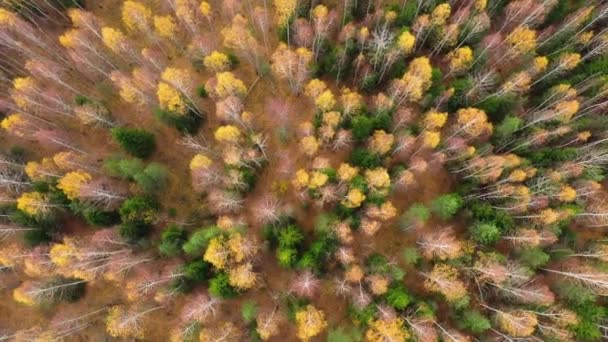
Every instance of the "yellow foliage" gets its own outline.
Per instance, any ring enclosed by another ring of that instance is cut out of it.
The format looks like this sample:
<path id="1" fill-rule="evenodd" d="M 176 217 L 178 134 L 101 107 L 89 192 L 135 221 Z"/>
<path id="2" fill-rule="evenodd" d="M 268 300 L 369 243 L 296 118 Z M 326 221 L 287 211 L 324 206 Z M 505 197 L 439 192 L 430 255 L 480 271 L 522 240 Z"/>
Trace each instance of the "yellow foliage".
<path id="1" fill-rule="evenodd" d="M 212 239 L 209 243 L 203 257 L 204 260 L 210 263 L 216 268 L 222 270 L 227 266 L 228 260 L 230 253 L 229 249 L 227 248 L 225 238 L 221 236 Z"/>
<path id="2" fill-rule="evenodd" d="M 338 177 L 341 181 L 349 181 L 353 178 L 358 175 L 359 169 L 359 168 L 351 166 L 350 164 L 346 163 L 342 163 L 339 167 L 337 171 Z"/>
<path id="3" fill-rule="evenodd" d="M 394 138 L 393 134 L 386 133 L 384 130 L 376 130 L 370 140 L 369 146 L 371 151 L 382 155 L 388 153 L 391 149 L 394 142 Z"/>
<path id="4" fill-rule="evenodd" d="M 308 173 L 303 169 L 300 169 L 296 172 L 295 177 L 292 181 L 293 186 L 297 189 L 301 189 L 308 186 L 309 181 L 310 177 Z"/>
<path id="5" fill-rule="evenodd" d="M 229 270 L 229 281 L 230 285 L 238 289 L 242 290 L 246 290 L 252 288 L 256 283 L 257 279 L 257 275 L 253 271 L 253 265 L 250 263 L 244 263 L 233 268 Z"/>
<path id="6" fill-rule="evenodd" d="M 106 324 L 106 330 L 109 335 L 116 338 L 122 338 L 129 339 L 127 338 L 144 339 L 144 330 L 142 324 L 125 324 L 125 316 L 132 316 L 126 310 L 123 306 L 114 306 L 109 309 L 105 320 Z"/>
<path id="7" fill-rule="evenodd" d="M 356 188 L 351 188 L 353 189 L 350 189 L 346 197 L 346 198 L 341 201 L 342 205 L 343 205 L 348 208 L 356 208 L 360 207 L 362 203 L 366 198 L 365 194 L 360 190 Z"/>
<path id="8" fill-rule="evenodd" d="M 239 141 L 241 136 L 241 132 L 236 126 L 232 125 L 225 125 L 217 128 L 214 134 L 214 136 L 217 141 L 234 143 Z"/>
<path id="9" fill-rule="evenodd" d="M 279 27 L 283 27 L 288 24 L 289 19 L 291 18 L 296 8 L 297 4 L 297 0 L 274 0 L 273 3 L 276 10 L 277 20 Z"/>
<path id="10" fill-rule="evenodd" d="M 27 122 L 23 115 L 16 113 L 14 113 L 4 118 L 0 123 L 0 126 L 4 129 L 13 134 L 20 137 L 24 136 L 24 132 L 22 130 L 27 124 Z"/>
<path id="11" fill-rule="evenodd" d="M 527 178 L 527 174 L 524 170 L 520 169 L 515 169 L 517 170 L 513 170 L 508 177 L 509 181 L 512 182 L 522 182 Z"/>
<path id="12" fill-rule="evenodd" d="M 47 198 L 42 194 L 38 192 L 23 192 L 17 200 L 17 208 L 22 211 L 30 215 L 35 216 L 44 214 L 49 211 L 48 202 Z"/>
<path id="13" fill-rule="evenodd" d="M 418 101 L 422 98 L 424 94 L 429 88 L 431 84 L 432 74 L 432 69 L 430 61 L 427 57 L 418 57 L 411 61 L 406 72 L 400 81 L 400 88 L 406 89 L 408 97 L 413 101 Z"/>
<path id="14" fill-rule="evenodd" d="M 199 7 L 199 10 L 202 15 L 207 18 L 210 18 L 211 14 L 211 7 L 209 3 L 205 1 L 202 1 Z"/>
<path id="15" fill-rule="evenodd" d="M 213 51 L 213 52 L 204 58 L 204 66 L 208 69 L 215 72 L 219 72 L 227 70 L 230 66 L 230 61 L 227 55 L 223 53 L 217 51 Z"/>
<path id="16" fill-rule="evenodd" d="M 544 72 L 546 69 L 548 65 L 549 61 L 547 57 L 545 56 L 538 56 L 540 57 L 535 57 L 533 61 L 533 71 L 535 74 Z"/>
<path id="17" fill-rule="evenodd" d="M 581 55 L 578 53 L 568 53 L 559 57 L 558 61 L 560 68 L 562 68 L 566 70 L 570 70 L 574 68 L 580 63 L 581 59 Z"/>
<path id="18" fill-rule="evenodd" d="M 574 100 L 570 101 L 563 101 L 558 103 L 555 107 L 555 111 L 557 114 L 557 118 L 560 122 L 565 123 L 569 122 L 574 115 L 578 112 L 580 105 L 578 100 Z"/>
<path id="19" fill-rule="evenodd" d="M 473 52 L 471 48 L 466 46 L 453 51 L 448 55 L 449 60 L 449 65 L 451 72 L 458 73 L 466 71 L 471 65 L 473 61 Z"/>
<path id="20" fill-rule="evenodd" d="M 68 48 L 73 48 L 76 46 L 77 40 L 76 38 L 77 30 L 73 29 L 70 29 L 58 37 L 59 42 L 63 47 Z"/>
<path id="21" fill-rule="evenodd" d="M 306 95 L 311 97 L 316 98 L 327 89 L 326 83 L 318 79 L 311 79 L 313 80 L 309 81 L 305 88 L 305 93 Z"/>
<path id="22" fill-rule="evenodd" d="M 315 99 L 315 103 L 317 107 L 320 111 L 324 112 L 332 110 L 335 106 L 336 105 L 336 101 L 333 94 L 330 90 L 325 90 L 325 91 L 318 95 Z"/>
<path id="23" fill-rule="evenodd" d="M 570 186 L 566 185 L 565 185 L 561 187 L 561 188 L 558 195 L 558 199 L 563 202 L 572 202 L 576 200 L 577 194 L 576 190 Z"/>
<path id="24" fill-rule="evenodd" d="M 521 310 L 512 310 L 514 311 L 506 312 L 500 311 L 496 313 L 495 320 L 500 330 L 515 338 L 531 336 L 534 332 L 538 323 L 537 316 L 532 312 Z"/>
<path id="25" fill-rule="evenodd" d="M 3 8 L 0 8 L 0 25 L 3 26 L 9 27 L 13 27 L 17 24 L 17 19 L 16 14 Z"/>
<path id="26" fill-rule="evenodd" d="M 365 170 L 365 176 L 368 186 L 375 189 L 388 188 L 390 185 L 390 177 L 386 169 L 381 167 L 379 167 L 372 170 Z"/>
<path id="27" fill-rule="evenodd" d="M 321 4 L 320 4 L 316 6 L 315 7 L 312 12 L 313 13 L 313 17 L 318 19 L 322 18 L 326 18 L 329 12 L 328 8 L 325 6 Z"/>
<path id="28" fill-rule="evenodd" d="M 480 12 L 486 9 L 487 5 L 487 0 L 475 0 L 474 5 L 474 9 L 479 12 Z"/>
<path id="29" fill-rule="evenodd" d="M 207 168 L 212 165 L 212 160 L 208 157 L 206 155 L 202 154 L 198 153 L 200 154 L 195 155 L 189 164 L 190 170 L 193 170 Z"/>
<path id="30" fill-rule="evenodd" d="M 463 282 L 458 277 L 458 270 L 455 268 L 446 264 L 435 264 L 433 269 L 424 282 L 424 286 L 428 291 L 440 293 L 445 297 L 448 302 L 453 302 L 458 300 L 467 295 L 467 290 Z"/>
<path id="31" fill-rule="evenodd" d="M 229 72 L 221 72 L 216 75 L 217 82 L 216 86 L 214 90 L 218 97 L 223 98 L 232 95 L 241 96 L 246 95 L 247 89 L 243 82 L 239 79 L 235 77 L 233 73 Z"/>
<path id="32" fill-rule="evenodd" d="M 388 341 L 395 342 L 406 342 L 410 337 L 405 328 L 403 319 L 399 317 L 388 319 L 379 319 L 371 322 L 365 336 L 367 342 L 384 342 Z"/>
<path id="33" fill-rule="evenodd" d="M 103 42 L 109 49 L 116 53 L 120 53 L 123 47 L 126 43 L 126 38 L 124 34 L 120 30 L 109 27 L 103 27 L 101 30 Z"/>
<path id="34" fill-rule="evenodd" d="M 327 324 L 324 313 L 320 310 L 311 305 L 307 305 L 306 308 L 300 310 L 296 312 L 295 317 L 297 328 L 297 337 L 303 341 L 307 341 L 313 337 L 319 335 L 322 331 L 326 329 Z"/>
<path id="35" fill-rule="evenodd" d="M 166 38 L 172 38 L 174 39 L 177 33 L 177 26 L 174 19 L 172 15 L 167 15 L 163 16 L 154 16 L 154 25 L 156 33 L 161 37 Z"/>
<path id="36" fill-rule="evenodd" d="M 400 34 L 397 41 L 397 45 L 402 53 L 407 54 L 411 53 L 414 47 L 416 42 L 415 40 L 415 36 L 410 33 L 410 32 L 406 30 Z"/>
<path id="37" fill-rule="evenodd" d="M 323 119 L 323 123 L 330 126 L 334 128 L 338 126 L 340 122 L 341 118 L 341 116 L 340 112 L 336 111 L 332 111 L 324 113 L 322 119 Z"/>
<path id="38" fill-rule="evenodd" d="M 29 294 L 25 292 L 24 285 L 25 283 L 19 287 L 15 288 L 13 291 L 13 299 L 17 302 L 28 306 L 32 306 L 36 304 L 33 298 Z"/>
<path id="39" fill-rule="evenodd" d="M 30 179 L 36 181 L 40 180 L 44 181 L 56 176 L 57 166 L 52 158 L 43 158 L 40 163 L 33 161 L 27 163 L 25 167 L 25 171 Z"/>
<path id="40" fill-rule="evenodd" d="M 440 132 L 436 131 L 423 131 L 421 135 L 423 147 L 424 146 L 428 148 L 433 148 L 437 147 L 440 141 L 441 137 Z"/>
<path id="41" fill-rule="evenodd" d="M 517 56 L 531 52 L 535 49 L 536 45 L 536 37 L 537 39 L 536 31 L 523 26 L 517 26 L 505 40 L 507 44 L 516 56 Z"/>
<path id="42" fill-rule="evenodd" d="M 160 107 L 173 113 L 180 114 L 185 114 L 187 111 L 187 106 L 180 92 L 170 85 L 164 82 L 159 82 L 157 91 L 157 95 Z"/>
<path id="43" fill-rule="evenodd" d="M 427 112 L 424 118 L 423 123 L 424 128 L 430 130 L 434 130 L 439 129 L 443 127 L 447 121 L 448 113 L 444 112 L 438 112 L 434 110 L 429 110 L 431 111 Z"/>
<path id="44" fill-rule="evenodd" d="M 71 200 L 77 199 L 79 196 L 81 188 L 92 179 L 91 175 L 83 171 L 74 171 L 68 173 L 61 178 L 58 183 L 57 188 L 63 191 L 66 196 Z"/>
<path id="45" fill-rule="evenodd" d="M 311 178 L 308 185 L 310 189 L 316 189 L 325 185 L 329 178 L 325 173 L 317 171 L 313 171 L 312 174 Z"/>
<path id="46" fill-rule="evenodd" d="M 432 11 L 431 16 L 431 21 L 432 25 L 435 25 L 440 26 L 445 24 L 451 13 L 451 7 L 448 3 L 444 3 L 439 5 Z"/>
<path id="47" fill-rule="evenodd" d="M 122 12 L 122 18 L 123 22 L 128 29 L 132 31 L 136 31 L 147 32 L 150 30 L 150 24 L 152 17 L 152 12 L 149 8 L 142 4 L 138 2 L 128 0 L 123 3 Z"/>
<path id="48" fill-rule="evenodd" d="M 302 138 L 300 142 L 299 143 L 300 148 L 306 155 L 311 156 L 315 155 L 318 150 L 319 146 L 319 144 L 317 140 L 314 136 L 308 136 L 303 138 Z"/>
<path id="49" fill-rule="evenodd" d="M 355 91 L 353 91 L 349 88 L 343 88 L 341 91 L 341 95 L 340 99 L 342 106 L 342 112 L 347 116 L 352 114 L 358 111 L 362 106 L 363 99 L 361 95 Z"/>
<path id="50" fill-rule="evenodd" d="M 57 243 L 53 245 L 49 252 L 49 256 L 52 262 L 59 267 L 68 267 L 78 251 L 77 247 L 72 240 L 66 237 L 63 243 Z"/>
<path id="51" fill-rule="evenodd" d="M 493 128 L 491 123 L 488 122 L 486 113 L 482 110 L 476 108 L 470 107 L 468 108 L 463 108 L 458 110 L 457 115 L 457 122 L 459 127 L 467 134 L 472 137 L 476 137 L 486 132 L 491 133 Z"/>

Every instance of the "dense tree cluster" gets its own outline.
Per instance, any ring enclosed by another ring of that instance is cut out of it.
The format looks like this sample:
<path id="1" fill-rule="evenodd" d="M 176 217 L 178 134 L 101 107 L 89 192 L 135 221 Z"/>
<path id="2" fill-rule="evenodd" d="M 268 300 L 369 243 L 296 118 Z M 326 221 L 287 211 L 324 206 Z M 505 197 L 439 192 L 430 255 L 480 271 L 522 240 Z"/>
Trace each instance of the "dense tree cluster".
<path id="1" fill-rule="evenodd" d="M 0 279 L 5 311 L 0 340 L 37 341 L 124 339 L 154 341 L 405 341 L 596 341 L 608 339 L 608 243 L 608 199 L 604 181 L 608 158 L 608 3 L 597 0 L 439 0 L 311 2 L 294 0 L 253 1 L 141 0 L 0 0 Z"/>

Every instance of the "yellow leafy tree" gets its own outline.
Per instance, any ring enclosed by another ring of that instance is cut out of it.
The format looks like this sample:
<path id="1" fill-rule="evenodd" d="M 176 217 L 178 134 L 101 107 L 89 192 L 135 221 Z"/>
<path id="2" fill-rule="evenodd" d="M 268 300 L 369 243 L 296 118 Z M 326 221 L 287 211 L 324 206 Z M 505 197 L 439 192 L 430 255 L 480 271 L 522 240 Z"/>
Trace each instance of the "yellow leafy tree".
<path id="1" fill-rule="evenodd" d="M 299 144 L 300 148 L 306 155 L 311 156 L 315 155 L 317 152 L 319 147 L 319 143 L 315 137 L 313 136 L 308 136 L 301 139 Z"/>
<path id="2" fill-rule="evenodd" d="M 199 7 L 199 11 L 202 15 L 204 17 L 209 21 L 211 20 L 212 13 L 212 9 L 210 4 L 206 1 L 202 1 Z"/>
<path id="3" fill-rule="evenodd" d="M 226 126 L 221 126 L 216 129 L 214 136 L 217 141 L 225 142 L 234 143 L 239 141 L 241 136 L 241 132 L 236 126 L 232 125 L 224 125 Z"/>
<path id="4" fill-rule="evenodd" d="M 230 285 L 238 289 L 242 290 L 246 290 L 251 288 L 255 285 L 257 280 L 257 276 L 255 272 L 253 272 L 253 265 L 249 262 L 234 267 L 229 270 L 229 281 Z"/>
<path id="5" fill-rule="evenodd" d="M 409 335 L 404 325 L 404 320 L 399 317 L 394 317 L 396 318 L 382 319 L 375 320 L 371 322 L 365 336 L 367 342 L 384 342 L 388 341 L 397 342 L 405 342 L 409 340 Z"/>
<path id="6" fill-rule="evenodd" d="M 172 86 L 164 82 L 159 82 L 157 91 L 157 95 L 160 107 L 173 113 L 179 114 L 183 114 L 187 113 L 188 108 L 185 100 L 180 92 Z"/>
<path id="7" fill-rule="evenodd" d="M 537 36 L 535 31 L 524 26 L 519 26 L 513 30 L 509 36 L 505 40 L 505 41 L 510 50 L 513 55 L 517 56 L 525 54 L 533 51 L 536 47 L 536 40 Z"/>
<path id="8" fill-rule="evenodd" d="M 415 45 L 416 41 L 415 36 L 411 34 L 408 30 L 404 30 L 399 36 L 397 40 L 397 45 L 400 50 L 403 54 L 407 55 L 411 53 Z"/>
<path id="9" fill-rule="evenodd" d="M 305 93 L 306 95 L 311 97 L 316 98 L 327 89 L 327 85 L 322 80 L 316 79 L 311 79 L 313 80 L 309 81 L 305 88 Z"/>
<path id="10" fill-rule="evenodd" d="M 296 173 L 294 178 L 292 181 L 292 185 L 297 189 L 302 189 L 308 186 L 308 185 L 310 178 L 309 174 L 306 170 L 302 169 L 299 169 Z"/>
<path id="11" fill-rule="evenodd" d="M 360 207 L 363 202 L 366 198 L 365 194 L 359 189 L 355 188 L 351 188 L 353 189 L 350 189 L 346 196 L 341 202 L 341 204 L 348 208 L 355 208 Z"/>
<path id="12" fill-rule="evenodd" d="M 426 275 L 426 279 L 423 286 L 429 291 L 442 294 L 448 302 L 454 302 L 466 296 L 467 292 L 465 285 L 458 277 L 458 270 L 455 268 L 446 264 L 436 264 L 431 272 Z"/>
<path id="13" fill-rule="evenodd" d="M 451 13 L 451 7 L 448 3 L 444 3 L 439 5 L 432 11 L 431 16 L 431 24 L 434 25 L 440 26 L 445 25 L 445 24 Z"/>
<path id="14" fill-rule="evenodd" d="M 337 171 L 338 177 L 341 181 L 347 182 L 351 180 L 353 178 L 358 175 L 359 171 L 359 168 L 351 166 L 350 164 L 346 163 L 342 163 L 339 167 Z"/>
<path id="15" fill-rule="evenodd" d="M 139 2 L 133 1 L 124 1 L 122 8 L 122 18 L 123 22 L 128 29 L 132 31 L 146 32 L 150 32 L 151 28 L 152 15 L 152 11 L 147 7 Z"/>
<path id="16" fill-rule="evenodd" d="M 198 154 L 194 156 L 189 165 L 190 170 L 204 169 L 207 168 L 212 165 L 212 161 L 210 158 L 203 154 Z"/>
<path id="17" fill-rule="evenodd" d="M 488 122 L 486 113 L 483 110 L 471 107 L 467 108 L 463 108 L 458 110 L 457 115 L 457 124 L 460 130 L 466 134 L 471 137 L 476 137 L 484 133 L 491 133 L 493 129 L 492 124 Z"/>
<path id="18" fill-rule="evenodd" d="M 331 90 L 326 90 L 321 93 L 315 98 L 315 104 L 319 110 L 324 112 L 332 110 L 335 106 L 336 105 L 336 101 L 334 96 Z"/>
<path id="19" fill-rule="evenodd" d="M 295 317 L 297 328 L 297 337 L 304 341 L 308 341 L 313 337 L 318 335 L 327 328 L 327 323 L 325 318 L 325 314 L 320 310 L 311 305 L 307 305 L 306 307 L 296 312 Z"/>
<path id="20" fill-rule="evenodd" d="M 92 178 L 92 176 L 86 172 L 82 171 L 74 171 L 68 173 L 61 178 L 58 183 L 57 188 L 63 191 L 66 196 L 71 200 L 77 199 L 83 186 L 87 184 Z"/>
<path id="21" fill-rule="evenodd" d="M 369 146 L 370 150 L 374 152 L 382 155 L 388 153 L 392 147 L 394 142 L 394 138 L 393 134 L 386 133 L 384 130 L 376 130 L 373 135 L 370 139 Z"/>
<path id="22" fill-rule="evenodd" d="M 453 51 L 448 55 L 449 61 L 449 67 L 451 72 L 456 73 L 460 73 L 466 71 L 471 65 L 473 61 L 473 52 L 471 48 L 466 46 L 456 49 L 458 50 Z"/>
<path id="23" fill-rule="evenodd" d="M 216 78 L 217 82 L 214 89 L 215 94 L 219 97 L 222 98 L 232 95 L 240 96 L 244 96 L 247 91 L 246 85 L 231 72 L 226 71 L 226 72 L 217 73 Z"/>
<path id="24" fill-rule="evenodd" d="M 448 115 L 446 112 L 439 112 L 432 110 L 425 114 L 423 121 L 423 125 L 425 129 L 431 130 L 435 130 L 439 129 L 443 127 L 447 121 Z"/>
<path id="25" fill-rule="evenodd" d="M 220 236 L 212 239 L 209 243 L 203 257 L 204 260 L 212 264 L 216 268 L 220 270 L 225 269 L 229 261 L 230 251 L 227 246 L 225 238 Z"/>
<path id="26" fill-rule="evenodd" d="M 154 16 L 154 24 L 155 32 L 161 37 L 165 38 L 174 39 L 177 34 L 178 28 L 174 18 L 170 15 L 163 16 Z"/>
<path id="27" fill-rule="evenodd" d="M 318 171 L 314 171 L 311 173 L 311 177 L 308 186 L 311 189 L 316 189 L 326 184 L 329 178 L 328 175 L 322 172 Z"/>
<path id="28" fill-rule="evenodd" d="M 280 27 L 286 27 L 290 19 L 293 15 L 297 5 L 297 0 L 274 0 L 273 2 L 276 12 L 276 16 L 277 22 Z"/>
<path id="29" fill-rule="evenodd" d="M 534 332 L 538 323 L 537 316 L 532 312 L 521 310 L 513 310 L 508 312 L 504 311 L 498 311 L 494 318 L 500 330 L 508 334 L 513 337 L 524 337 L 531 336 Z"/>
<path id="30" fill-rule="evenodd" d="M 17 208 L 22 211 L 30 215 L 35 216 L 44 215 L 50 212 L 51 205 L 45 195 L 39 192 L 24 192 L 17 200 Z"/>
<path id="31" fill-rule="evenodd" d="M 104 45 L 105 45 L 111 50 L 116 53 L 120 53 L 123 50 L 127 43 L 127 39 L 123 32 L 118 29 L 113 28 L 109 27 L 103 27 L 101 31 Z"/>
<path id="32" fill-rule="evenodd" d="M 230 61 L 227 55 L 218 51 L 214 51 L 204 58 L 203 62 L 205 67 L 210 70 L 214 72 L 219 72 L 226 71 L 230 66 Z"/>

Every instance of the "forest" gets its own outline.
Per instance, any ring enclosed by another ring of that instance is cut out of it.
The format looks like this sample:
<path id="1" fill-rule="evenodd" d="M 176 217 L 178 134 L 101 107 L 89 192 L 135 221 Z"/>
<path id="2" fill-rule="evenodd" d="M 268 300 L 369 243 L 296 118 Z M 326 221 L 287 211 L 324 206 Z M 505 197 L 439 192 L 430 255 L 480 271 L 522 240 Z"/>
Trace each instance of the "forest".
<path id="1" fill-rule="evenodd" d="M 351 342 L 559 342 L 608 340 L 608 78 L 608 1 L 602 0 L 261 0 L 0 0 L 0 341 L 31 342 L 93 341 L 210 342 L 272 341 Z"/>

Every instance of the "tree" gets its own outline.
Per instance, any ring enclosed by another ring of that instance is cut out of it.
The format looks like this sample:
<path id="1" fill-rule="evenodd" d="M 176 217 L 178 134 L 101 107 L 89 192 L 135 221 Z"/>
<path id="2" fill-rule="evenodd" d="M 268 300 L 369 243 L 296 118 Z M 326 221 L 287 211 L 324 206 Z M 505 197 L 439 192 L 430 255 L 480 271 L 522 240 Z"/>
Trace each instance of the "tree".
<path id="1" fill-rule="evenodd" d="M 28 281 L 23 283 L 13 291 L 13 298 L 18 302 L 29 306 L 36 305 L 52 304 L 64 300 L 70 302 L 77 301 L 84 293 L 84 286 L 86 281 L 80 279 L 57 277 L 50 278 L 52 279 L 37 281 Z"/>
<path id="2" fill-rule="evenodd" d="M 384 296 L 388 304 L 392 307 L 397 310 L 403 310 L 410 304 L 411 300 L 404 286 L 400 284 L 392 284 L 387 291 Z"/>
<path id="3" fill-rule="evenodd" d="M 469 228 L 469 230 L 472 238 L 477 242 L 483 244 L 492 244 L 496 242 L 500 239 L 501 233 L 499 229 L 495 224 L 491 223 L 482 222 L 478 222 Z"/>
<path id="4" fill-rule="evenodd" d="M 425 234 L 417 243 L 422 250 L 422 255 L 428 259 L 437 258 L 441 260 L 452 259 L 459 257 L 463 254 L 463 246 L 461 242 L 456 239 L 453 229 L 448 227 L 438 231 Z"/>
<path id="5" fill-rule="evenodd" d="M 297 335 L 301 340 L 306 341 L 315 336 L 319 335 L 322 331 L 326 329 L 327 323 L 325 318 L 325 314 L 311 305 L 306 306 L 295 313 L 295 318 L 297 329 Z"/>
<path id="6" fill-rule="evenodd" d="M 467 291 L 465 285 L 458 277 L 458 271 L 453 267 L 446 264 L 435 264 L 435 265 L 430 273 L 422 274 L 426 279 L 423 286 L 429 291 L 441 294 L 445 297 L 447 301 L 453 303 L 463 299 L 467 296 Z"/>
<path id="7" fill-rule="evenodd" d="M 219 272 L 209 282 L 209 293 L 213 296 L 217 298 L 221 298 L 226 299 L 233 298 L 237 295 L 237 291 L 230 285 L 229 275 L 223 272 Z"/>
<path id="8" fill-rule="evenodd" d="M 112 139 L 115 141 L 130 154 L 136 157 L 143 158 L 147 158 L 154 152 L 156 145 L 154 135 L 142 129 L 122 127 L 117 127 L 112 129 Z"/>
<path id="9" fill-rule="evenodd" d="M 461 328 L 469 331 L 477 335 L 481 334 L 490 329 L 491 329 L 491 324 L 489 320 L 482 314 L 478 311 L 474 310 L 466 310 L 460 315 L 459 325 Z"/>
<path id="10" fill-rule="evenodd" d="M 165 256 L 171 257 L 179 255 L 182 251 L 182 247 L 187 240 L 187 233 L 182 229 L 175 224 L 171 224 L 168 228 L 163 231 L 161 235 L 161 242 L 158 248 L 160 253 Z"/>
<path id="11" fill-rule="evenodd" d="M 404 320 L 398 316 L 397 318 L 387 319 L 380 319 L 372 321 L 365 335 L 366 341 L 374 342 L 391 341 L 399 341 L 403 342 L 407 341 L 410 336 L 404 326 Z"/>
<path id="12" fill-rule="evenodd" d="M 454 216 L 458 211 L 462 205 L 463 201 L 461 197 L 455 193 L 443 195 L 435 199 L 431 204 L 431 211 L 439 216 L 442 220 L 447 220 Z"/>
<path id="13" fill-rule="evenodd" d="M 312 52 L 305 48 L 297 48 L 295 51 L 291 49 L 284 43 L 280 43 L 271 58 L 273 72 L 280 78 L 287 80 L 288 83 L 292 92 L 296 94 L 300 92 L 305 82 L 307 82 L 310 76 L 310 70 L 312 58 Z"/>
<path id="14" fill-rule="evenodd" d="M 205 67 L 210 70 L 214 72 L 222 72 L 227 70 L 230 68 L 231 64 L 229 57 L 225 54 L 218 51 L 213 51 L 209 55 L 205 57 L 203 62 Z"/>
<path id="15" fill-rule="evenodd" d="M 132 338 L 143 339 L 144 335 L 143 320 L 146 315 L 161 308 L 160 306 L 154 307 L 148 309 L 142 310 L 135 308 L 126 308 L 123 306 L 114 306 L 109 309 L 105 320 L 106 324 L 106 330 L 111 337 L 120 338 Z"/>

